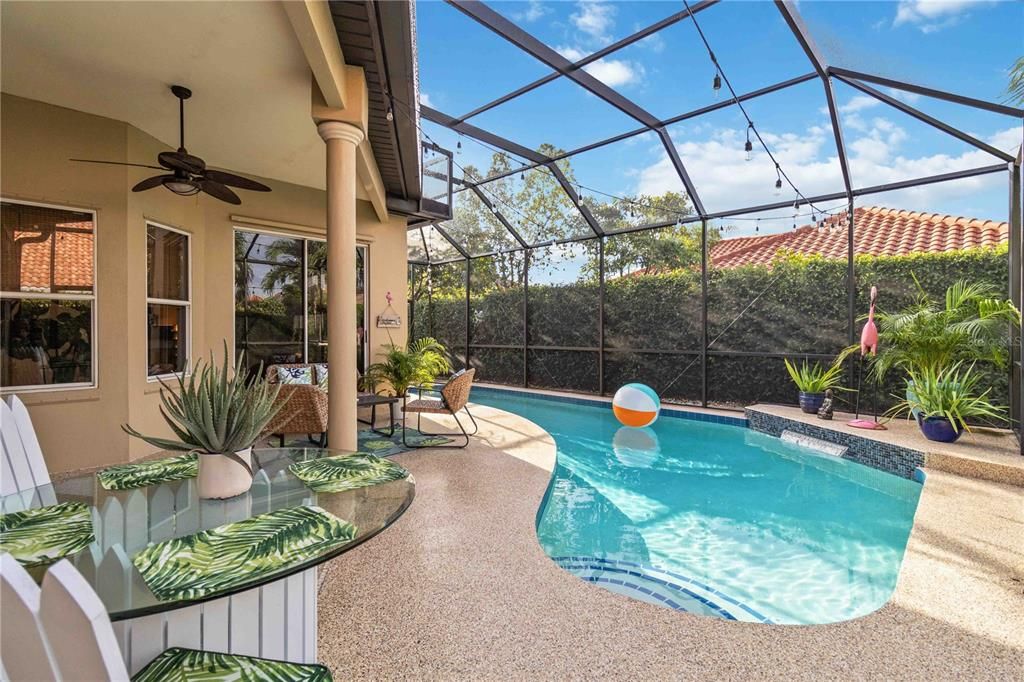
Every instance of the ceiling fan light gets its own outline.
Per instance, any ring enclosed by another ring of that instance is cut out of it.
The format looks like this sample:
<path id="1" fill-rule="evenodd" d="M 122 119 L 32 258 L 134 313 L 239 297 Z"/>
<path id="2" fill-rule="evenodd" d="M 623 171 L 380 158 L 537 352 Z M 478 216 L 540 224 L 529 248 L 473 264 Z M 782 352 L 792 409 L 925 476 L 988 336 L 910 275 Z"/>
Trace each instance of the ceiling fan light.
<path id="1" fill-rule="evenodd" d="M 189 196 L 197 194 L 200 190 L 200 186 L 192 180 L 183 180 L 175 179 L 163 181 L 163 185 L 168 189 L 174 193 L 181 196 Z"/>

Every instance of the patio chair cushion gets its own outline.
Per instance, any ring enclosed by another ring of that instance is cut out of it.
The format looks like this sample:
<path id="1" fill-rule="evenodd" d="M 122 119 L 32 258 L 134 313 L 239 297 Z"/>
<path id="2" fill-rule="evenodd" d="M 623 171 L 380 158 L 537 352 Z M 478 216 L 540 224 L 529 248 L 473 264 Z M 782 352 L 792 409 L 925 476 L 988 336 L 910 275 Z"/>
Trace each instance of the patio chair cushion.
<path id="1" fill-rule="evenodd" d="M 297 366 L 277 365 L 277 375 L 278 383 L 285 384 L 297 384 L 304 385 L 313 383 L 313 378 L 312 367 L 308 365 Z"/>
<path id="2" fill-rule="evenodd" d="M 313 365 L 315 373 L 315 380 L 320 389 L 326 392 L 328 389 L 328 365 L 325 363 L 318 363 Z"/>
<path id="3" fill-rule="evenodd" d="M 257 658 L 248 656 L 204 651 L 175 647 L 163 652 L 132 678 L 133 682 L 152 682 L 201 680 L 287 680 L 297 682 L 326 682 L 333 679 L 328 669 L 324 666 L 316 664 L 303 664 Z"/>
<path id="4" fill-rule="evenodd" d="M 433 413 L 439 413 L 444 414 L 449 412 L 443 401 L 432 399 L 417 399 L 407 402 L 404 408 L 404 412 Z"/>

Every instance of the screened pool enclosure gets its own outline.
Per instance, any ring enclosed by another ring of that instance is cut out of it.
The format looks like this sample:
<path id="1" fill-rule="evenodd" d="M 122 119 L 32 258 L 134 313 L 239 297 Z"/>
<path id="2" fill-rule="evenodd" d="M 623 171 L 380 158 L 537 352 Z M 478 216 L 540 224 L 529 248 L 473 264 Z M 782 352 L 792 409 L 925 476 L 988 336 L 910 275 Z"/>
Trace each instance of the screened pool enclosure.
<path id="1" fill-rule="evenodd" d="M 829 24 L 815 3 L 704 2 L 692 3 L 624 3 L 615 7 L 622 25 L 647 26 L 622 37 L 610 29 L 590 54 L 564 45 L 543 18 L 530 24 L 518 3 L 419 3 L 421 80 L 435 106 L 419 105 L 423 139 L 455 152 L 453 216 L 449 221 L 409 227 L 410 334 L 439 338 L 459 363 L 476 367 L 483 382 L 608 395 L 630 380 L 648 383 L 669 402 L 736 408 L 760 401 L 794 403 L 797 396 L 783 365 L 784 357 L 826 362 L 858 338 L 871 286 L 878 286 L 880 309 L 894 311 L 912 302 L 920 289 L 937 297 L 956 279 L 985 282 L 1021 306 L 1021 108 L 945 90 L 940 72 L 927 85 L 899 73 L 899 64 L 878 66 L 842 48 L 851 27 Z M 504 70 L 486 73 L 451 45 L 432 62 L 424 47 L 443 23 L 448 41 L 466 41 L 534 80 L 516 84 Z M 989 384 L 1020 421 L 1020 329 L 1013 329 L 1010 367 L 984 367 Z M 863 387 L 860 410 L 882 409 L 898 384 Z M 441 71 L 470 93 L 440 100 L 430 78 Z M 642 69 L 649 87 L 631 92 L 620 77 L 623 68 Z M 883 163 L 877 145 L 911 144 L 914 152 Z M 729 54 L 739 36 L 762 58 L 755 64 Z M 845 385 L 857 384 L 858 363 L 850 362 Z M 443 114 L 441 100 L 464 109 Z M 817 157 L 800 151 L 809 145 L 821 150 Z"/>

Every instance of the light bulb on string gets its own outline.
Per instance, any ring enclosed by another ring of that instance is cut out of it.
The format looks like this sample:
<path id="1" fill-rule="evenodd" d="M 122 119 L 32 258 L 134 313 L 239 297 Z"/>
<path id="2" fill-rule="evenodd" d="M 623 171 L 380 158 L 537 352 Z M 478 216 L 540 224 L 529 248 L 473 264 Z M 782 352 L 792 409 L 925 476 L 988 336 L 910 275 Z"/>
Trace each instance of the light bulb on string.
<path id="1" fill-rule="evenodd" d="M 394 120 L 394 116 L 392 108 L 390 104 L 389 103 L 386 114 L 386 119 L 388 122 L 392 122 Z"/>
<path id="2" fill-rule="evenodd" d="M 759 232 L 759 224 L 760 218 L 757 218 L 755 225 L 755 233 Z"/>
<path id="3" fill-rule="evenodd" d="M 750 131 L 754 125 L 749 121 L 746 136 L 746 140 L 744 148 L 745 150 L 745 157 L 746 161 L 750 161 L 752 158 L 752 151 L 753 147 L 750 138 Z"/>
<path id="4" fill-rule="evenodd" d="M 774 195 L 778 197 L 781 193 L 782 185 L 781 174 L 780 169 L 778 164 L 776 162 L 777 178 L 775 184 L 775 188 Z"/>
<path id="5" fill-rule="evenodd" d="M 722 84 L 721 77 L 717 70 L 713 79 L 713 90 L 714 96 L 717 100 Z"/>

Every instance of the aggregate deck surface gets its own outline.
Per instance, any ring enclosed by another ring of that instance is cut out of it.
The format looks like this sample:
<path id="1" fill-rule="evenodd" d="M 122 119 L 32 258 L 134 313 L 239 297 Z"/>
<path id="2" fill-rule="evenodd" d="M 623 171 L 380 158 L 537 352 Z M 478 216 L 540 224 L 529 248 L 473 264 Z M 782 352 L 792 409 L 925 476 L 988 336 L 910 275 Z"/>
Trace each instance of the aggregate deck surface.
<path id="1" fill-rule="evenodd" d="M 618 679 L 951 679 L 996 680 L 1021 679 L 1024 663 L 1024 501 L 1020 488 L 929 469 L 897 588 L 888 605 L 855 621 L 813 626 L 785 626 L 732 622 L 680 613 L 620 596 L 586 583 L 556 567 L 544 554 L 535 535 L 535 518 L 554 462 L 554 442 L 541 428 L 512 414 L 477 406 L 482 433 L 467 450 L 420 450 L 393 458 L 412 472 L 417 482 L 417 497 L 409 511 L 390 530 L 326 566 L 319 604 L 319 657 L 340 679 L 541 680 L 611 677 Z"/>

